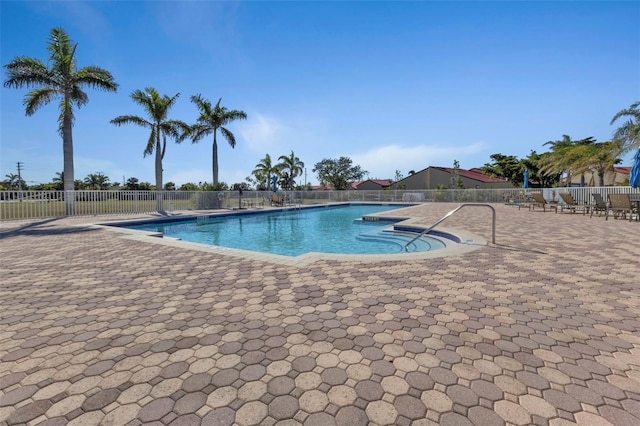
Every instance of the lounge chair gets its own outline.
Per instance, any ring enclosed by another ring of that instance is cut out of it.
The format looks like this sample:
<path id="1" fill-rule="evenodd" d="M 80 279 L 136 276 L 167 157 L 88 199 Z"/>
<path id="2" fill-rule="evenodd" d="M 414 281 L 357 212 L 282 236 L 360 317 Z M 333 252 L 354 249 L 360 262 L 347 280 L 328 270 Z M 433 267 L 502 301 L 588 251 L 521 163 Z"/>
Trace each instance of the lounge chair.
<path id="1" fill-rule="evenodd" d="M 580 204 L 576 202 L 571 193 L 567 192 L 563 192 L 558 195 L 560 195 L 564 203 L 560 205 L 561 213 L 565 209 L 569 210 L 574 213 L 578 210 L 582 210 L 583 215 L 590 210 L 590 206 L 586 204 Z M 556 212 L 557 214 L 557 207 Z"/>
<path id="2" fill-rule="evenodd" d="M 535 207 L 542 207 L 544 212 L 546 212 L 546 209 L 549 208 L 549 210 L 555 210 L 557 213 L 557 204 L 547 202 L 546 200 L 540 192 L 534 192 L 530 194 L 533 200 L 529 205 L 529 210 L 535 210 Z"/>
<path id="3" fill-rule="evenodd" d="M 271 199 L 271 206 L 280 206 L 280 207 L 284 205 L 284 199 L 277 194 L 278 193 L 273 193 Z"/>
<path id="4" fill-rule="evenodd" d="M 631 222 L 633 215 L 633 210 L 629 194 L 609 194 L 608 196 L 611 210 L 614 218 L 620 218 L 626 219 L 626 214 L 629 213 L 629 219 Z M 608 220 L 608 214 L 606 218 Z"/>
<path id="5" fill-rule="evenodd" d="M 599 217 L 603 212 L 607 217 L 608 215 L 608 207 L 607 203 L 603 198 L 601 194 L 597 193 L 593 193 L 592 195 L 594 199 L 595 203 L 595 205 L 591 206 L 591 217 L 593 216 L 594 212 L 598 212 Z"/>

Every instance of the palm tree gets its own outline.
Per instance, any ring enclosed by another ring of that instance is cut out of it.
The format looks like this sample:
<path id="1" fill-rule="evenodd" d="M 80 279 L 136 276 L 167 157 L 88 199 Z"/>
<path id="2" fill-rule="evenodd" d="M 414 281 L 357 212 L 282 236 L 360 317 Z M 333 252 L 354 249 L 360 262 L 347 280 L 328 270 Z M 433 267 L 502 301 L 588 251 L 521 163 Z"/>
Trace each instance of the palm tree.
<path id="1" fill-rule="evenodd" d="M 547 142 L 543 145 L 551 145 L 551 151 L 541 156 L 539 164 L 540 168 L 540 173 L 548 176 L 558 174 L 562 175 L 566 173 L 567 184 L 569 183 L 573 174 L 582 172 L 580 163 L 582 157 L 581 146 L 596 142 L 592 137 L 576 141 L 571 139 L 569 135 L 564 135 L 561 140 Z"/>
<path id="2" fill-rule="evenodd" d="M 614 133 L 614 139 L 622 142 L 622 152 L 625 153 L 640 147 L 640 101 L 632 104 L 629 108 L 619 111 L 611 120 L 610 124 L 612 124 L 622 117 L 630 117 L 629 120 L 622 124 Z"/>
<path id="3" fill-rule="evenodd" d="M 276 166 L 280 173 L 284 178 L 286 175 L 285 184 L 285 189 L 292 189 L 295 185 L 295 178 L 300 175 L 301 175 L 304 169 L 304 163 L 297 157 L 295 155 L 293 151 L 290 152 L 292 153 L 288 156 L 283 155 L 278 158 L 279 162 Z"/>
<path id="4" fill-rule="evenodd" d="M 213 179 L 213 186 L 217 185 L 218 181 L 218 167 L 217 142 L 216 137 L 218 128 L 233 149 L 236 144 L 235 136 L 227 128 L 223 127 L 236 120 L 247 118 L 247 114 L 243 111 L 237 110 L 228 110 L 220 105 L 222 99 L 221 98 L 213 108 L 211 102 L 205 99 L 199 94 L 191 97 L 191 101 L 195 104 L 199 111 L 199 116 L 195 125 L 191 125 L 187 136 L 191 137 L 193 143 L 197 143 L 201 138 L 213 133 L 212 165 Z"/>
<path id="5" fill-rule="evenodd" d="M 613 170 L 614 165 L 622 163 L 620 157 L 622 144 L 619 142 L 608 142 L 598 143 L 593 139 L 589 138 L 588 143 L 576 146 L 574 150 L 578 155 L 575 165 L 578 172 L 583 173 L 589 171 L 594 172 L 599 177 L 599 186 L 604 186 L 604 176 L 607 171 Z"/>
<path id="6" fill-rule="evenodd" d="M 139 116 L 131 115 L 118 116 L 110 122 L 118 126 L 125 124 L 134 124 L 151 129 L 143 157 L 155 153 L 155 167 L 156 189 L 158 192 L 163 190 L 162 180 L 163 172 L 162 163 L 166 150 L 166 142 L 167 136 L 174 138 L 177 142 L 181 141 L 189 127 L 184 121 L 167 119 L 168 112 L 175 103 L 180 94 L 178 93 L 172 97 L 165 95 L 161 97 L 155 88 L 147 87 L 144 91 L 138 90 L 134 91 L 130 96 L 134 102 L 143 107 L 149 118 L 148 120 Z M 162 212 L 162 196 L 157 198 L 158 204 L 158 210 Z"/>
<path id="7" fill-rule="evenodd" d="M 270 178 L 274 173 L 278 173 L 278 169 L 272 163 L 271 156 L 268 154 L 255 166 L 255 169 L 251 172 L 255 177 L 260 189 L 264 185 L 263 189 L 268 189 L 270 184 Z"/>
<path id="8" fill-rule="evenodd" d="M 74 175 L 72 130 L 74 119 L 73 106 L 79 108 L 88 103 L 88 96 L 82 89 L 83 85 L 91 88 L 115 92 L 118 86 L 114 81 L 111 73 L 94 65 L 77 69 L 75 55 L 77 44 L 73 44 L 63 28 L 55 28 L 50 31 L 50 38 L 47 48 L 50 53 L 48 66 L 39 59 L 24 57 L 16 57 L 4 67 L 8 72 L 8 78 L 4 83 L 4 87 L 20 88 L 25 87 L 34 89 L 28 93 L 24 100 L 27 116 L 31 116 L 41 107 L 47 104 L 54 98 L 61 98 L 59 107 L 60 113 L 58 122 L 63 141 L 64 180 L 64 191 L 74 191 Z M 75 196 L 66 196 L 66 215 L 73 215 Z"/>
<path id="9" fill-rule="evenodd" d="M 102 173 L 98 172 L 96 173 L 92 173 L 87 176 L 84 180 L 84 182 L 89 190 L 103 190 L 107 188 L 109 182 L 109 178 Z"/>

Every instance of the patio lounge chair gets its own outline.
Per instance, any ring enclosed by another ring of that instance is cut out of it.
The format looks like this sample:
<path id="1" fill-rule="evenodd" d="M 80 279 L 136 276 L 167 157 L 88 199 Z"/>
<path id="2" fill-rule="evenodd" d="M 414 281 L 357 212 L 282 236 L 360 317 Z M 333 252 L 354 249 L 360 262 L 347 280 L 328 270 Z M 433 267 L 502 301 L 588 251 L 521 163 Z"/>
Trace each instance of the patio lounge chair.
<path id="1" fill-rule="evenodd" d="M 597 193 L 593 193 L 592 195 L 594 199 L 595 203 L 595 205 L 591 206 L 591 217 L 593 216 L 594 212 L 598 212 L 599 217 L 603 212 L 607 217 L 608 215 L 608 207 L 607 203 L 603 198 L 601 194 Z"/>
<path id="2" fill-rule="evenodd" d="M 563 192 L 558 195 L 560 195 L 564 203 L 560 205 L 561 213 L 565 209 L 569 210 L 574 213 L 578 210 L 582 210 L 583 215 L 590 210 L 590 206 L 586 204 L 580 204 L 576 202 L 571 193 L 567 192 Z M 557 214 L 557 207 L 556 212 Z"/>
<path id="3" fill-rule="evenodd" d="M 284 199 L 277 194 L 278 193 L 273 193 L 271 199 L 271 206 L 283 206 L 284 204 Z"/>
<path id="4" fill-rule="evenodd" d="M 555 210 L 557 214 L 557 204 L 547 202 L 547 201 L 540 192 L 534 192 L 530 194 L 533 200 L 530 204 L 529 207 L 530 210 L 535 210 L 535 207 L 542 207 L 545 213 L 548 207 L 549 210 Z"/>
<path id="5" fill-rule="evenodd" d="M 629 194 L 609 194 L 608 196 L 611 210 L 614 218 L 620 218 L 626 219 L 626 214 L 629 213 L 629 219 L 631 222 L 633 215 L 633 210 Z M 608 214 L 606 218 L 608 220 Z"/>

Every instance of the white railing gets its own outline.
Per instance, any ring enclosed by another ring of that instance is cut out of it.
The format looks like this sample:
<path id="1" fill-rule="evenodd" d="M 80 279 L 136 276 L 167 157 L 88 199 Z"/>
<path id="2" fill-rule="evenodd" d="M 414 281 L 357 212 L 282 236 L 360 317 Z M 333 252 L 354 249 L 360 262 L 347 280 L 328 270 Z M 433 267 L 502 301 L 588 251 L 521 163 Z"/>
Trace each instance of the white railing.
<path id="1" fill-rule="evenodd" d="M 169 212 L 174 211 L 233 209 L 248 206 L 270 206 L 271 191 L 244 191 L 241 198 L 237 191 L 152 191 L 109 190 L 107 191 L 74 191 L 67 194 L 63 191 L 0 191 L 0 220 L 52 218 L 70 216 L 125 215 L 146 214 L 161 211 Z M 592 193 L 600 193 L 606 201 L 609 193 L 628 193 L 640 196 L 640 190 L 628 187 L 571 187 L 565 188 L 524 189 L 520 188 L 494 189 L 393 190 L 337 191 L 332 190 L 308 191 L 285 191 L 285 197 L 304 204 L 314 204 L 334 202 L 405 202 L 409 203 L 424 202 L 489 203 L 515 203 L 524 201 L 527 193 L 541 191 L 547 200 L 560 201 L 560 192 L 570 192 L 578 203 L 593 204 Z"/>

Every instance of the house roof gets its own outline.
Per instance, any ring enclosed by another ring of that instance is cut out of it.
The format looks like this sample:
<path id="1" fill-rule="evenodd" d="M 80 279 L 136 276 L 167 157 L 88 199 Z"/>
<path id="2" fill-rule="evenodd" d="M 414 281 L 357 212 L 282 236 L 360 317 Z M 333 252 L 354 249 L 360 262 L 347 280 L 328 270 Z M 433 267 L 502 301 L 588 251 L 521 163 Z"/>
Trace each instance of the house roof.
<path id="1" fill-rule="evenodd" d="M 372 182 L 377 184 L 383 187 L 387 187 L 391 185 L 393 181 L 389 179 L 367 179 L 369 180 L 353 182 L 351 186 L 356 187 L 366 182 Z"/>
<path id="2" fill-rule="evenodd" d="M 498 183 L 505 182 L 505 180 L 500 178 L 491 177 L 486 175 L 482 173 L 481 169 L 475 168 L 470 170 L 458 169 L 460 176 L 470 179 L 475 180 L 486 183 Z M 448 172 L 449 173 L 453 173 L 454 169 L 453 168 L 449 168 L 432 166 L 432 168 Z"/>
<path id="3" fill-rule="evenodd" d="M 631 168 L 633 167 L 629 167 L 623 166 L 625 167 L 614 167 L 614 171 L 615 173 L 626 174 L 630 174 L 631 172 Z"/>

